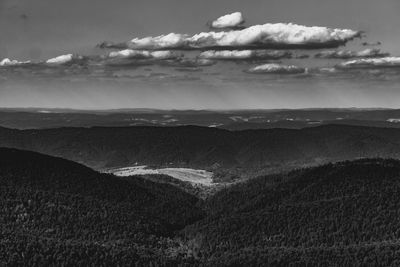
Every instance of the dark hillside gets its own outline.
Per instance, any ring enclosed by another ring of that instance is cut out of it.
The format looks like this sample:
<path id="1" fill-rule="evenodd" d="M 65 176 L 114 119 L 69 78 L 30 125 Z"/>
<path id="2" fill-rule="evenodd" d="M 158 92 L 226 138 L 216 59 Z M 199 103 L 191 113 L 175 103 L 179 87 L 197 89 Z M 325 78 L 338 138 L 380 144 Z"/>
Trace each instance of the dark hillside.
<path id="1" fill-rule="evenodd" d="M 98 173 L 77 163 L 36 153 L 0 147 L 0 265 L 17 266 L 51 266 L 64 264 L 71 266 L 263 266 L 399 266 L 400 259 L 400 161 L 387 159 L 366 159 L 343 162 L 302 169 L 283 174 L 264 176 L 234 185 L 219 192 L 205 202 L 202 208 L 198 199 L 167 183 L 157 183 L 138 177 L 129 177 L 121 179 L 111 175 Z"/>
<path id="2" fill-rule="evenodd" d="M 359 266 L 363 265 L 398 266 L 400 262 L 400 161 L 378 159 L 370 160 L 365 159 L 352 162 L 345 162 L 291 172 L 286 175 L 277 175 L 254 179 L 219 192 L 208 203 L 210 216 L 186 229 L 182 234 L 189 239 L 194 238 L 201 244 L 203 259 L 211 266 L 263 266 L 267 265 L 294 266 Z"/>
<path id="3" fill-rule="evenodd" d="M 168 184 L 159 184 L 138 177 L 124 180 L 108 174 L 100 174 L 88 168 L 76 163 L 35 153 L 4 148 L 0 148 L 0 221 L 1 225 L 0 264 L 37 266 L 66 264 L 76 266 L 86 266 L 90 263 L 97 266 L 112 265 L 128 265 L 134 262 L 145 264 L 156 263 L 174 263 L 177 259 L 184 260 L 179 254 L 182 245 L 172 239 L 175 231 L 202 218 L 203 212 L 197 207 L 198 199 Z"/>
<path id="4" fill-rule="evenodd" d="M 317 165 L 328 162 L 370 157 L 395 158 L 400 159 L 400 129 L 367 127 L 360 127 L 341 125 L 329 125 L 298 130 L 285 129 L 251 130 L 233 132 L 225 130 L 193 126 L 177 127 L 138 127 L 104 128 L 100 127 L 88 128 L 66 128 L 39 130 L 16 130 L 0 128 L 0 146 L 29 150 L 60 157 L 75 161 L 96 169 L 131 166 L 135 164 L 155 166 L 182 167 L 210 169 L 221 175 L 223 180 L 225 172 L 241 177 L 252 177 L 269 173 L 274 173 L 300 167 Z"/>

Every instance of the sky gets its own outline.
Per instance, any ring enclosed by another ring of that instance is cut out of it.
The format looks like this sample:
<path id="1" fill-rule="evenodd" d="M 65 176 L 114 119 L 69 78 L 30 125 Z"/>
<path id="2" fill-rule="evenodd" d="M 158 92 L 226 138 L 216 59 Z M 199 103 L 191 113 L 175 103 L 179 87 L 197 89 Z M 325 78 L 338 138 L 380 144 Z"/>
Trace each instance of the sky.
<path id="1" fill-rule="evenodd" d="M 23 69 L 0 69 L 0 107 L 24 107 L 115 108 L 149 108 L 184 109 L 278 108 L 337 107 L 398 107 L 400 95 L 395 85 L 399 82 L 397 68 L 392 68 L 388 71 L 373 67 L 365 71 L 347 71 L 328 75 L 316 70 L 314 74 L 291 75 L 250 74 L 246 72 L 258 65 L 271 62 L 227 61 L 218 61 L 215 65 L 184 69 L 185 66 L 165 66 L 158 64 L 113 69 L 83 68 L 72 67 L 61 69 L 31 67 Z M 111 50 L 101 50 L 95 46 L 103 41 L 126 42 L 136 37 L 156 36 L 173 32 L 191 35 L 209 31 L 206 24 L 222 15 L 238 11 L 242 12 L 248 26 L 267 23 L 294 23 L 302 25 L 346 29 L 364 32 L 364 38 L 348 42 L 346 47 L 337 48 L 358 51 L 370 47 L 362 47 L 360 42 L 381 43 L 377 48 L 394 56 L 400 55 L 400 0 L 267 0 L 255 0 L 243 1 L 233 0 L 203 1 L 183 0 L 68 0 L 0 0 L 0 60 L 7 58 L 25 61 L 41 62 L 57 56 L 72 53 L 86 56 L 93 55 L 107 55 Z M 327 59 L 313 59 L 315 51 L 294 50 L 295 55 L 310 54 L 312 58 L 303 60 L 283 59 L 273 63 L 298 66 L 304 68 L 330 68 L 347 60 Z M 188 52 L 189 56 L 196 56 L 195 52 Z"/>

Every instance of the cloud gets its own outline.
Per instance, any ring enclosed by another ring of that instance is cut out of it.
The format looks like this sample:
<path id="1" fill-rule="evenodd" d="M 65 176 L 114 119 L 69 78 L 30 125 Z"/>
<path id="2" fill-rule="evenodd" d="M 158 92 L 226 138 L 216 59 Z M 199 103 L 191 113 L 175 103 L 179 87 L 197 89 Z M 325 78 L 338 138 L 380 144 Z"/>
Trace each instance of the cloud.
<path id="1" fill-rule="evenodd" d="M 379 41 L 378 41 L 374 43 L 367 42 L 363 42 L 362 45 L 365 46 L 378 46 L 383 44 Z"/>
<path id="2" fill-rule="evenodd" d="M 196 58 L 180 58 L 180 59 L 172 61 L 168 61 L 165 63 L 163 63 L 170 66 L 179 67 L 192 68 L 201 67 L 205 67 L 215 65 L 217 62 L 213 60 L 208 59 Z"/>
<path id="3" fill-rule="evenodd" d="M 45 62 L 46 64 L 54 66 L 61 65 L 76 63 L 81 63 L 85 61 L 85 57 L 77 55 L 71 54 L 64 54 L 66 55 L 62 55 L 49 59 Z"/>
<path id="4" fill-rule="evenodd" d="M 35 71 L 41 72 L 39 70 L 49 71 L 48 69 L 56 66 L 58 71 L 72 71 L 76 70 L 82 72 L 82 67 L 89 71 L 98 71 L 103 68 L 114 67 L 118 69 L 122 69 L 126 67 L 135 67 L 155 65 L 179 68 L 192 68 L 216 65 L 216 61 L 207 59 L 197 58 L 186 58 L 181 54 L 171 51 L 156 51 L 134 50 L 127 49 L 125 50 L 111 52 L 107 55 L 82 56 L 73 54 L 66 54 L 55 57 L 42 62 L 35 62 L 11 60 L 7 58 L 0 61 L 0 67 L 15 66 L 25 65 L 28 67 L 33 67 Z"/>
<path id="5" fill-rule="evenodd" d="M 31 63 L 31 61 L 25 61 L 11 60 L 8 58 L 6 58 L 1 61 L 0 62 L 0 66 L 4 67 L 9 66 L 18 66 Z"/>
<path id="6" fill-rule="evenodd" d="M 299 74 L 304 73 L 306 72 L 306 68 L 304 68 L 292 65 L 272 64 L 263 64 L 265 65 L 260 65 L 252 68 L 246 71 L 246 72 L 250 73 L 259 74 Z"/>
<path id="7" fill-rule="evenodd" d="M 181 72 L 199 72 L 203 71 L 203 69 L 198 67 L 181 67 L 174 69 Z"/>
<path id="8" fill-rule="evenodd" d="M 321 68 L 316 68 L 311 70 L 317 73 L 323 73 L 327 74 L 336 73 L 337 71 L 337 69 L 336 68 L 325 67 Z"/>
<path id="9" fill-rule="evenodd" d="M 102 49 L 126 49 L 128 47 L 127 43 L 118 43 L 106 41 L 101 43 L 95 46 Z"/>
<path id="10" fill-rule="evenodd" d="M 135 38 L 128 42 L 128 47 L 134 49 L 147 49 L 151 50 L 164 49 L 173 49 L 180 48 L 186 46 L 188 35 L 184 34 L 171 33 L 166 35 L 162 35 L 155 37 Z"/>
<path id="11" fill-rule="evenodd" d="M 110 52 L 108 56 L 104 58 L 101 64 L 112 66 L 122 66 L 131 67 L 148 65 L 161 64 L 179 61 L 184 56 L 174 52 L 166 50 L 158 51 L 134 50 L 130 49 L 124 49 L 126 50 L 116 51 Z"/>
<path id="12" fill-rule="evenodd" d="M 213 50 L 208 50 L 210 51 L 205 51 L 201 53 L 199 57 L 201 58 L 221 60 L 243 60 L 266 59 L 275 59 L 290 58 L 292 57 L 292 53 L 285 51 L 278 51 L 256 50 L 223 50 L 219 51 Z"/>
<path id="13" fill-rule="evenodd" d="M 167 59 L 174 59 L 182 57 L 182 55 L 177 55 L 177 54 L 170 51 L 155 51 L 150 53 L 151 57 L 154 57 L 152 58 L 162 60 Z"/>
<path id="14" fill-rule="evenodd" d="M 198 57 L 194 58 L 186 58 L 183 54 L 177 53 L 173 51 L 167 50 L 150 51 L 146 50 L 142 50 L 124 49 L 126 50 L 115 51 L 111 52 L 106 56 L 101 57 L 99 64 L 118 67 L 130 66 L 132 67 L 136 66 L 153 65 L 169 66 L 174 67 L 191 67 L 189 68 L 198 67 L 211 66 L 217 63 L 215 61 Z"/>
<path id="15" fill-rule="evenodd" d="M 116 58 L 137 59 L 157 59 L 161 60 L 170 59 L 174 59 L 182 56 L 170 51 L 154 51 L 152 52 L 143 50 L 139 50 L 125 49 L 127 50 L 115 51 L 109 53 L 109 58 Z"/>
<path id="16" fill-rule="evenodd" d="M 383 57 L 387 57 L 391 54 L 383 52 L 379 49 L 364 49 L 366 50 L 358 51 L 351 51 L 347 50 L 335 51 L 324 51 L 319 53 L 315 55 L 315 58 L 338 59 L 360 58 Z"/>
<path id="17" fill-rule="evenodd" d="M 222 29 L 237 28 L 244 24 L 245 21 L 241 12 L 235 12 L 230 14 L 222 16 L 215 20 L 210 23 L 210 27 L 214 29 Z"/>
<path id="18" fill-rule="evenodd" d="M 48 64 L 64 64 L 72 61 L 73 59 L 73 54 L 68 54 L 64 55 L 58 56 L 57 57 L 49 59 L 45 62 Z"/>
<path id="19" fill-rule="evenodd" d="M 278 23 L 274 24 L 269 23 L 262 25 L 256 25 L 241 30 L 237 30 L 216 32 L 203 32 L 192 36 L 185 34 L 170 33 L 170 34 L 153 37 L 135 38 L 128 42 L 118 44 L 106 42 L 98 45 L 103 48 L 119 48 L 123 47 L 132 49 L 155 50 L 169 50 L 173 49 L 184 50 L 209 49 L 230 49 L 246 49 L 277 48 L 281 49 L 292 48 L 324 48 L 337 47 L 357 37 L 361 37 L 361 32 L 348 29 L 334 29 L 315 26 L 311 27 L 288 23 Z"/>
<path id="20" fill-rule="evenodd" d="M 119 68 L 128 67 L 133 67 L 146 66 L 153 65 L 157 63 L 157 60 L 149 59 L 141 59 L 121 58 L 107 58 L 102 61 L 99 62 L 99 66 L 104 66 L 121 67 Z"/>
<path id="21" fill-rule="evenodd" d="M 139 59 L 143 59 L 150 58 L 150 52 L 146 51 L 136 50 L 128 49 L 124 49 L 126 50 L 114 51 L 109 53 L 108 57 L 111 58 L 122 58 Z"/>
<path id="22" fill-rule="evenodd" d="M 340 69 L 364 69 L 385 68 L 400 68 L 400 57 L 385 57 L 383 58 L 376 58 L 362 59 L 358 59 L 350 61 L 345 62 L 337 65 L 336 67 Z"/>
<path id="23" fill-rule="evenodd" d="M 299 54 L 295 55 L 295 58 L 298 59 L 303 59 L 310 58 L 310 55 L 306 54 Z"/>

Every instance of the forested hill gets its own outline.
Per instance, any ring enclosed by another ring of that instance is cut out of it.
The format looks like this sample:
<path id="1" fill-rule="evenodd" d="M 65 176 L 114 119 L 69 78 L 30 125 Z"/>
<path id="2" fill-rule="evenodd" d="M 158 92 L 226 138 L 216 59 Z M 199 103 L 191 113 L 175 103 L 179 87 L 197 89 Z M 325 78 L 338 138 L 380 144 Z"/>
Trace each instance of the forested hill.
<path id="1" fill-rule="evenodd" d="M 76 163 L 31 152 L 0 148 L 0 222 L 1 226 L 0 241 L 0 265 L 19 266 L 47 266 L 51 265 L 78 266 L 104 266 L 129 265 L 135 262 L 142 266 L 152 264 L 174 264 L 192 258 L 182 246 L 182 244 L 172 239 L 174 232 L 202 218 L 204 214 L 198 206 L 198 199 L 168 184 L 159 184 L 137 177 L 124 180 L 108 174 L 100 174 L 88 168 Z"/>
<path id="2" fill-rule="evenodd" d="M 260 177 L 226 188 L 204 202 L 170 185 L 156 183 L 136 177 L 118 178 L 112 175 L 98 173 L 77 163 L 36 153 L 0 147 L 0 265 L 19 266 L 265 266 L 400 266 L 400 161 L 387 159 L 365 159 L 296 170 L 288 173 Z"/>
<path id="3" fill-rule="evenodd" d="M 400 158 L 400 129 L 350 126 L 338 125 L 329 125 L 298 130 L 284 129 L 233 131 L 193 126 L 171 127 L 121 127 L 65 128 L 38 130 L 17 130 L 0 128 L 0 146 L 35 151 L 72 160 L 97 169 L 112 167 L 130 166 L 136 164 L 143 165 L 182 166 L 218 170 L 233 170 L 241 176 L 255 176 L 259 174 L 278 172 L 292 168 L 314 165 L 334 161 L 348 160 L 366 157 Z"/>
<path id="4" fill-rule="evenodd" d="M 366 159 L 350 162 L 345 162 L 295 171 L 285 175 L 266 176 L 233 186 L 218 193 L 208 201 L 209 216 L 187 228 L 181 234 L 189 239 L 194 237 L 201 246 L 203 260 L 209 266 L 400 266 L 400 162 L 394 160 Z"/>

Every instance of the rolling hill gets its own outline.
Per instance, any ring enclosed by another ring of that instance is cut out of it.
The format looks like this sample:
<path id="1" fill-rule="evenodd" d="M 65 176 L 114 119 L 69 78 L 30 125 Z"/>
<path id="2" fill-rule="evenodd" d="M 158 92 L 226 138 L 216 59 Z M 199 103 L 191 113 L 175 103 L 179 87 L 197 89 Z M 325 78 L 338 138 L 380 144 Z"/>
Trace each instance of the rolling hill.
<path id="1" fill-rule="evenodd" d="M 83 266 L 94 266 L 129 265 L 133 262 L 139 265 L 173 265 L 178 262 L 182 263 L 192 258 L 179 241 L 173 239 L 174 232 L 202 218 L 205 214 L 198 205 L 198 199 L 166 183 L 155 183 L 139 177 L 131 177 L 123 179 L 107 174 L 101 174 L 79 164 L 73 162 L 36 153 L 4 148 L 0 148 L 0 221 L 1 225 L 0 240 L 0 265 L 17 266 L 52 266 L 56 265 Z"/>
<path id="2" fill-rule="evenodd" d="M 280 129 L 233 131 L 203 127 L 192 126 L 172 127 L 103 127 L 81 128 L 65 128 L 34 130 L 21 130 L 0 128 L 0 146 L 34 151 L 75 161 L 98 170 L 115 167 L 123 167 L 137 165 L 145 165 L 167 167 L 184 167 L 210 170 L 214 171 L 216 181 L 224 181 L 239 177 L 243 178 L 278 172 L 300 167 L 316 165 L 329 162 L 369 157 L 400 158 L 400 129 L 368 127 L 361 127 L 342 125 L 327 125 L 311 128 L 297 129 Z"/>
<path id="3" fill-rule="evenodd" d="M 400 262 L 400 223 L 399 219 L 400 205 L 400 162 L 395 160 L 366 159 L 350 162 L 344 162 L 295 171 L 287 174 L 262 177 L 241 183 L 219 192 L 210 199 L 207 204 L 209 216 L 183 230 L 180 235 L 198 244 L 201 261 L 207 266 L 398 266 Z"/>
<path id="4" fill-rule="evenodd" d="M 400 262 L 400 161 L 389 159 L 362 159 L 295 170 L 287 173 L 259 177 L 225 188 L 203 202 L 167 183 L 158 183 L 137 177 L 118 178 L 112 175 L 99 173 L 74 162 L 37 153 L 0 147 L 0 265 L 21 266 L 67 265 L 74 266 L 291 266 L 398 266 Z"/>

